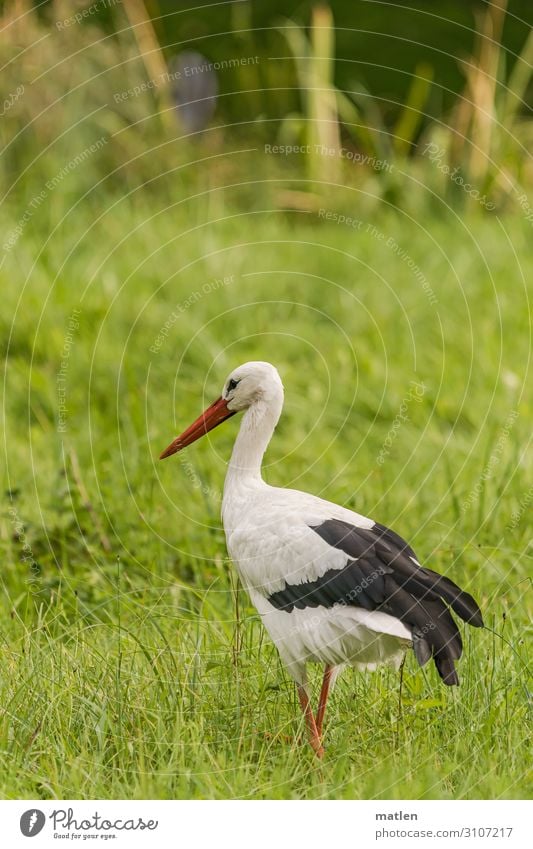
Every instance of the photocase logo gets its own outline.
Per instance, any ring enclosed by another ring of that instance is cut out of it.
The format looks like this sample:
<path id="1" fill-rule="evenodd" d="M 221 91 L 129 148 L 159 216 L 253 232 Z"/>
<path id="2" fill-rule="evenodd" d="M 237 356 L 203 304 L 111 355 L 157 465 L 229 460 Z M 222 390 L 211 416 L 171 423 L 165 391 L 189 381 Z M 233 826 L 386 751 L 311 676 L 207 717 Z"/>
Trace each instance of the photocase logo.
<path id="1" fill-rule="evenodd" d="M 40 833 L 44 826 L 46 819 L 44 813 L 37 809 L 30 809 L 23 813 L 20 819 L 20 828 L 23 835 L 27 837 L 33 837 Z"/>

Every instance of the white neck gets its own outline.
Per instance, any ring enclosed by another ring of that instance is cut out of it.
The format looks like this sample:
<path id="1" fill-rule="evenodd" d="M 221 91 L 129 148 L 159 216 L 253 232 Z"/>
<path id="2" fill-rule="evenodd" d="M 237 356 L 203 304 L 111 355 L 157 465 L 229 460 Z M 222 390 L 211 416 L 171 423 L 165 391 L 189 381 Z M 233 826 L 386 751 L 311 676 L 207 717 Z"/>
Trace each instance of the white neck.
<path id="1" fill-rule="evenodd" d="M 271 397 L 267 400 L 259 400 L 255 402 L 246 410 L 235 442 L 226 477 L 224 489 L 224 496 L 241 483 L 261 481 L 261 468 L 262 460 L 280 416 L 283 403 L 283 396 L 282 392 Z"/>

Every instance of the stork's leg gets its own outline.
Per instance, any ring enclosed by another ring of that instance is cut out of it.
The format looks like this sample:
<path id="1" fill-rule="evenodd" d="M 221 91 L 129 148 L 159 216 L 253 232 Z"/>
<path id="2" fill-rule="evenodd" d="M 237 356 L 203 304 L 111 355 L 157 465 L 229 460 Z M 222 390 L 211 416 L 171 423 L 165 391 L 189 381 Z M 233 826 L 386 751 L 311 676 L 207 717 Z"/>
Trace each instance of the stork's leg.
<path id="1" fill-rule="evenodd" d="M 319 759 L 323 757 L 324 752 L 312 710 L 310 700 L 305 687 L 298 684 L 297 687 L 301 708 L 304 715 L 308 731 L 310 744 Z"/>
<path id="2" fill-rule="evenodd" d="M 323 680 L 318 704 L 318 708 L 316 718 L 316 727 L 319 738 L 321 738 L 324 718 L 333 672 L 333 666 L 326 664 L 324 672 Z"/>

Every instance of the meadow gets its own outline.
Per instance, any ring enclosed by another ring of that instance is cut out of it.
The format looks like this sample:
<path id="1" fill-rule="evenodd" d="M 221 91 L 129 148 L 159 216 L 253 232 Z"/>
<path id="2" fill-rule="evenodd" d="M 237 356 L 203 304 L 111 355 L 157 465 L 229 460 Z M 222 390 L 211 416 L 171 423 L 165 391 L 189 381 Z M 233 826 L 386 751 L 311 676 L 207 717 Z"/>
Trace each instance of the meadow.
<path id="1" fill-rule="evenodd" d="M 532 278 L 531 225 L 522 214 L 504 217 L 475 209 L 466 215 L 437 200 L 419 217 L 346 188 L 325 196 L 321 208 L 289 211 L 271 202 L 271 191 L 285 191 L 286 182 L 259 181 L 215 189 L 201 172 L 191 194 L 177 177 L 168 193 L 94 191 L 79 204 L 66 198 L 67 185 L 52 192 L 3 257 L 1 326 L 4 349 L 4 468 L 2 474 L 0 636 L 0 795 L 4 798 L 521 798 L 532 792 L 526 640 L 531 630 L 531 456 L 530 282 Z M 223 477 L 238 419 L 162 465 L 156 456 L 218 393 L 229 370 L 248 359 L 269 359 L 283 374 L 286 408 L 266 458 L 267 481 L 308 490 L 372 516 L 410 539 L 421 560 L 466 587 L 480 602 L 488 629 L 467 629 L 458 690 L 443 688 L 433 668 L 421 669 L 408 657 L 401 707 L 397 673 L 387 669 L 367 676 L 346 670 L 330 702 L 323 763 L 307 747 L 294 689 L 228 561 L 219 514 Z M 3 208 L 2 233 L 13 232 L 25 206 Z"/>

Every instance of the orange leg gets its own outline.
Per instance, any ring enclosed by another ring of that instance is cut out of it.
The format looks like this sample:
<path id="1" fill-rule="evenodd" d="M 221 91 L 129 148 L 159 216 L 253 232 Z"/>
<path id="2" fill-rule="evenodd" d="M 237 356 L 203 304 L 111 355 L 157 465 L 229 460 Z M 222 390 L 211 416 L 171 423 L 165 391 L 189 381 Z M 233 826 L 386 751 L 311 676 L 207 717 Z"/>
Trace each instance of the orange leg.
<path id="1" fill-rule="evenodd" d="M 302 711 L 304 715 L 309 735 L 309 742 L 318 758 L 322 758 L 324 753 L 314 716 L 311 707 L 310 701 L 304 686 L 297 685 L 298 694 Z"/>
<path id="2" fill-rule="evenodd" d="M 325 667 L 322 685 L 320 694 L 316 719 L 316 726 L 318 735 L 321 739 L 324 718 L 333 672 L 333 667 L 330 665 L 326 665 Z"/>

